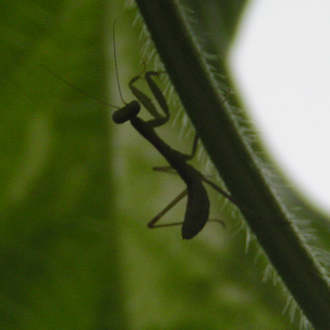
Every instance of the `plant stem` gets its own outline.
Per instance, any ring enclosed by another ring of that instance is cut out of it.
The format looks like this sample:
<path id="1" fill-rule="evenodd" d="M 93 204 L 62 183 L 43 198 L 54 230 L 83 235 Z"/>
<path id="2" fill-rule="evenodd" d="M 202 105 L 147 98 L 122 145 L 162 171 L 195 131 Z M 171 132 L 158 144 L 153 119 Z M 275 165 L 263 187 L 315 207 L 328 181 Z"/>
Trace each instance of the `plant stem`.
<path id="1" fill-rule="evenodd" d="M 313 258 L 283 207 L 275 197 L 249 144 L 240 133 L 232 118 L 234 109 L 229 106 L 219 92 L 206 64 L 201 50 L 179 6 L 177 1 L 160 1 L 136 0 L 138 5 L 159 54 L 189 116 L 209 155 L 232 195 L 237 202 L 247 222 L 279 275 L 311 323 L 318 329 L 328 329 L 330 322 L 330 298 L 329 287 L 318 263 Z"/>

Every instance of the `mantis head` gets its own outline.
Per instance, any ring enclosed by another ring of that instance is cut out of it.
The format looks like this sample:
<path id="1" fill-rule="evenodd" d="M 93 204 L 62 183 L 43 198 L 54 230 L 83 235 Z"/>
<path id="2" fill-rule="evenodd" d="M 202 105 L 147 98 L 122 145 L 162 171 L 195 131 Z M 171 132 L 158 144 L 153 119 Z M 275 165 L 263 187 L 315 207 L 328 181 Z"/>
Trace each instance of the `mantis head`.
<path id="1" fill-rule="evenodd" d="M 127 121 L 132 119 L 132 118 L 136 117 L 140 110 L 140 104 L 135 100 L 127 104 L 123 107 L 115 111 L 112 116 L 113 121 L 118 124 L 123 123 Z"/>

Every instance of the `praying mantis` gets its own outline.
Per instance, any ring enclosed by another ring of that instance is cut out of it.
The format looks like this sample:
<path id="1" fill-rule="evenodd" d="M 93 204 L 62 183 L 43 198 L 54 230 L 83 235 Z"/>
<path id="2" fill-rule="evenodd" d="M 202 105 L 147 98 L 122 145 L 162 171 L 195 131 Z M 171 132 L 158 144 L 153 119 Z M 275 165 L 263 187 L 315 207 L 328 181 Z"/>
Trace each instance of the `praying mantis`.
<path id="1" fill-rule="evenodd" d="M 183 239 L 190 239 L 196 236 L 203 228 L 208 220 L 210 204 L 208 196 L 205 188 L 203 182 L 209 185 L 233 203 L 236 204 L 231 195 L 208 179 L 187 162 L 193 158 L 196 152 L 198 140 L 198 136 L 195 134 L 192 150 L 190 154 L 185 154 L 171 147 L 158 136 L 154 129 L 167 123 L 170 118 L 169 108 L 165 98 L 160 89 L 153 78 L 165 73 L 162 71 L 146 71 L 144 77 L 149 88 L 163 113 L 159 112 L 149 97 L 134 85 L 143 76 L 141 75 L 132 78 L 129 83 L 129 87 L 136 99 L 129 103 L 125 103 L 125 106 L 115 111 L 112 116 L 113 121 L 117 124 L 121 124 L 129 121 L 136 130 L 157 149 L 160 154 L 166 159 L 170 166 L 168 167 L 157 167 L 153 169 L 161 171 L 166 171 L 170 169 L 174 169 L 184 182 L 187 187 L 147 224 L 149 228 L 155 228 L 173 226 L 182 224 L 182 229 L 181 233 Z M 185 214 L 183 222 L 178 222 L 166 224 L 156 224 L 162 216 L 182 199 L 187 196 L 187 202 Z M 138 116 L 142 104 L 152 117 L 150 120 L 143 120 Z"/>
<path id="2" fill-rule="evenodd" d="M 237 205 L 232 196 L 220 187 L 211 181 L 187 162 L 195 156 L 199 137 L 196 133 L 190 154 L 185 154 L 173 148 L 160 138 L 154 129 L 167 123 L 170 118 L 170 112 L 166 99 L 153 78 L 165 73 L 164 71 L 144 71 L 144 77 L 150 90 L 163 113 L 159 112 L 151 99 L 143 92 L 135 86 L 135 83 L 142 78 L 143 74 L 133 77 L 129 82 L 129 87 L 136 99 L 128 103 L 124 101 L 120 88 L 115 41 L 114 22 L 113 31 L 115 70 L 120 97 L 125 105 L 122 107 L 115 106 L 87 94 L 58 75 L 48 68 L 44 68 L 57 78 L 84 95 L 97 101 L 105 105 L 115 107 L 116 109 L 112 116 L 114 123 L 121 124 L 129 121 L 134 128 L 148 141 L 149 141 L 168 162 L 170 166 L 154 167 L 154 170 L 166 172 L 172 169 L 179 175 L 186 185 L 186 188 L 152 219 L 148 223 L 148 228 L 156 228 L 182 225 L 181 235 L 183 239 L 190 239 L 194 237 L 202 230 L 209 218 L 210 201 L 203 183 L 207 184 L 234 204 Z M 187 195 L 187 200 L 186 209 L 183 222 L 178 222 L 162 224 L 158 224 L 159 219 Z M 141 105 L 148 111 L 152 118 L 149 120 L 144 120 L 138 116 L 141 109 Z M 219 220 L 212 220 L 219 222 L 224 225 L 223 221 Z"/>

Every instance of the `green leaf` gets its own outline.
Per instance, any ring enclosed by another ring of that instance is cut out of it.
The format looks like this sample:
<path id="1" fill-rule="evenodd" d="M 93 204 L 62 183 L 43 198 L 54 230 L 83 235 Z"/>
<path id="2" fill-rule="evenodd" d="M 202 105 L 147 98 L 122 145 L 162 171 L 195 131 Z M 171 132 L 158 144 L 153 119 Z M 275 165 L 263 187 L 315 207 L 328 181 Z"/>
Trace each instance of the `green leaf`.
<path id="1" fill-rule="evenodd" d="M 257 150 L 244 134 L 239 122 L 238 103 L 225 97 L 223 90 L 217 84 L 211 69 L 206 60 L 208 55 L 199 41 L 198 36 L 189 21 L 189 15 L 177 1 L 153 2 L 137 0 L 138 5 L 158 52 L 188 114 L 210 157 L 260 244 L 282 280 L 306 316 L 315 327 L 324 329 L 329 325 L 330 293 L 327 277 L 324 270 L 308 245 L 304 236 L 298 229 L 291 214 L 273 189 L 271 181 L 266 175 L 266 166 L 258 155 Z M 220 74 L 227 74 L 224 61 Z M 227 83 L 228 91 L 232 87 Z M 202 30 L 201 24 L 197 27 Z"/>

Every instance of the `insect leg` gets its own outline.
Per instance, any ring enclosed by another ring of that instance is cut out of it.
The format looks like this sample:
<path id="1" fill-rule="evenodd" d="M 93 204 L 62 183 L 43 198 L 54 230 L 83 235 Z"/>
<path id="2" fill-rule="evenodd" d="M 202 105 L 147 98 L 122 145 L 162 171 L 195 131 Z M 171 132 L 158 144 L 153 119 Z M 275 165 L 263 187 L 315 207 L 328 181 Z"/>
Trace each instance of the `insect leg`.
<path id="1" fill-rule="evenodd" d="M 197 148 L 199 137 L 197 134 L 198 133 L 195 133 L 192 149 L 190 154 L 188 154 L 184 155 L 186 156 L 186 160 L 188 161 L 194 158 L 195 154 L 196 154 Z"/>
<path id="2" fill-rule="evenodd" d="M 200 175 L 201 179 L 215 190 L 218 192 L 235 205 L 238 206 L 237 202 L 236 202 L 232 196 L 219 186 L 210 180 L 200 173 Z"/>
<path id="3" fill-rule="evenodd" d="M 153 118 L 153 119 L 149 120 L 148 122 L 151 127 L 155 127 L 160 126 L 164 124 L 168 121 L 168 116 L 162 116 L 157 110 L 154 104 L 150 98 L 143 92 L 134 85 L 141 77 L 141 75 L 132 78 L 129 82 L 129 87 L 131 90 L 133 94 L 137 99 L 140 102 Z"/>
<path id="4" fill-rule="evenodd" d="M 170 115 L 168 105 L 164 96 L 160 89 L 152 78 L 152 76 L 158 76 L 161 74 L 167 73 L 164 71 L 149 71 L 145 73 L 145 78 L 148 85 L 158 103 L 164 114 L 167 122 L 168 118 L 169 120 Z"/>
<path id="5" fill-rule="evenodd" d="M 182 154 L 184 157 L 185 161 L 189 161 L 189 160 L 193 159 L 196 153 L 198 141 L 199 138 L 196 132 L 194 139 L 193 146 L 190 154 Z M 177 172 L 170 166 L 156 166 L 152 168 L 152 169 L 156 171 L 168 173 L 173 174 L 177 174 Z"/>
<path id="6" fill-rule="evenodd" d="M 174 199 L 160 212 L 151 220 L 147 224 L 149 228 L 153 228 L 168 227 L 173 226 L 180 225 L 184 222 L 179 222 L 163 224 L 156 224 L 163 215 L 165 214 L 173 207 L 182 199 L 187 195 L 187 189 L 186 189 L 183 191 Z"/>
<path id="7" fill-rule="evenodd" d="M 173 168 L 170 166 L 155 166 L 151 168 L 155 171 L 167 173 L 172 174 L 177 174 L 177 173 L 174 168 Z"/>
<path id="8" fill-rule="evenodd" d="M 189 154 L 181 153 L 184 158 L 185 161 L 189 161 L 189 160 L 193 159 L 196 153 L 198 144 L 199 137 L 196 132 L 194 137 L 193 144 L 190 154 L 189 152 Z"/>

